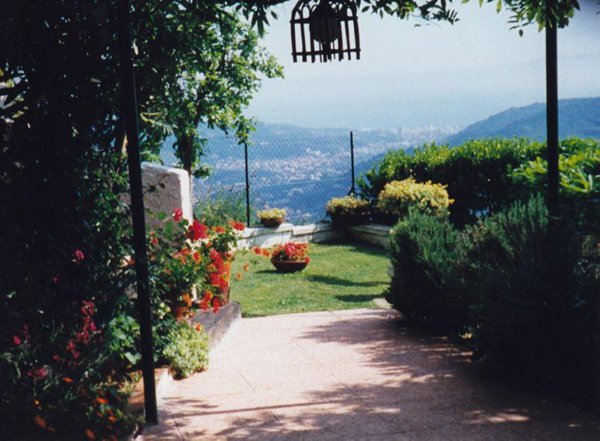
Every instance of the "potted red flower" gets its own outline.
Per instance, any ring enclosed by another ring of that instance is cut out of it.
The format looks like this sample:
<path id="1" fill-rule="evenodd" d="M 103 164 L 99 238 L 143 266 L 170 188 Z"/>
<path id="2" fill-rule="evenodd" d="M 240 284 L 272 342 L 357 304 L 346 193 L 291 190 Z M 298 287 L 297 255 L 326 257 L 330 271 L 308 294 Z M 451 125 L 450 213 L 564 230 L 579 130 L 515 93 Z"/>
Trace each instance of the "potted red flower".
<path id="1" fill-rule="evenodd" d="M 279 272 L 295 272 L 303 270 L 307 266 L 310 261 L 310 257 L 308 255 L 308 244 L 289 242 L 284 244 L 275 246 L 271 254 L 271 262 Z"/>

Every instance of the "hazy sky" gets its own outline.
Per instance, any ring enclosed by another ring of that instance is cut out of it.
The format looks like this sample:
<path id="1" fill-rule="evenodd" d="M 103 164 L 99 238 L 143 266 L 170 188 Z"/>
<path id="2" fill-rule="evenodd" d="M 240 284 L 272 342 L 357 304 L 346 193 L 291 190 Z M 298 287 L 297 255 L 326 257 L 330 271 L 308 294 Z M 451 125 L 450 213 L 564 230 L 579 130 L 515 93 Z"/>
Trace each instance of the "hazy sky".
<path id="1" fill-rule="evenodd" d="M 360 60 L 325 63 L 293 63 L 291 57 L 289 19 L 294 0 L 278 8 L 280 18 L 273 22 L 263 43 L 285 68 L 285 79 L 265 80 L 249 109 L 250 114 L 265 122 L 287 123 L 311 127 L 380 128 L 417 127 L 431 124 L 439 126 L 454 125 L 463 126 L 509 108 L 545 101 L 544 34 L 531 25 L 522 38 L 508 23 L 508 12 L 496 13 L 495 3 L 479 6 L 476 0 L 462 6 L 459 1 L 454 7 L 459 11 L 460 22 L 454 25 L 443 23 L 424 23 L 415 19 L 407 21 L 368 14 L 359 15 L 362 51 Z M 579 0 L 582 7 L 569 27 L 559 31 L 559 98 L 600 96 L 600 6 L 593 0 Z"/>

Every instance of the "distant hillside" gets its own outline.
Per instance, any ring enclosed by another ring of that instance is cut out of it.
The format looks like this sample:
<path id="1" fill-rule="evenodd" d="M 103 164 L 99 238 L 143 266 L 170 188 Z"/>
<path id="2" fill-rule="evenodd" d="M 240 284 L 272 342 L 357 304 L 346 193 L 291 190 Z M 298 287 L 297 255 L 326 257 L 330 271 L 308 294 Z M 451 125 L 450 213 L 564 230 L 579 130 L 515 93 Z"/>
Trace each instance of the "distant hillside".
<path id="1" fill-rule="evenodd" d="M 497 137 L 524 137 L 534 140 L 543 141 L 546 137 L 546 107 L 544 103 L 537 103 L 523 107 L 512 108 L 470 125 L 463 130 L 444 139 L 449 145 L 458 145 L 469 139 Z M 600 138 L 600 98 L 582 98 L 580 99 L 567 99 L 559 101 L 559 134 L 561 139 L 573 136 L 595 138 Z"/>

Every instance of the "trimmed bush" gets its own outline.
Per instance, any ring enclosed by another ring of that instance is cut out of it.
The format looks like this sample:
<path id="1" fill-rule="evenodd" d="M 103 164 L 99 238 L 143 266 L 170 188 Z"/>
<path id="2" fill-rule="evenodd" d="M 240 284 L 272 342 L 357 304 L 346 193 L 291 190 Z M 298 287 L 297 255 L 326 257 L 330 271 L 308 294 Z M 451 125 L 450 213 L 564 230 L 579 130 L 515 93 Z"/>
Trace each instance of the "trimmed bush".
<path id="1" fill-rule="evenodd" d="M 467 302 L 462 284 L 457 245 L 460 233 L 454 228 L 447 218 L 433 217 L 412 209 L 406 218 L 398 223 L 393 229 L 390 241 L 391 260 L 395 270 L 386 299 L 412 321 L 434 330 L 453 333 L 457 332 L 466 324 Z"/>
<path id="2" fill-rule="evenodd" d="M 527 161 L 543 154 L 545 150 L 544 144 L 517 139 L 513 140 L 494 139 L 469 141 L 456 148 L 432 144 L 416 149 L 412 155 L 402 150 L 388 152 L 380 163 L 359 178 L 359 188 L 362 196 L 374 202 L 386 184 L 396 180 L 403 180 L 411 177 L 420 182 L 429 181 L 439 182 L 447 185 L 447 191 L 455 201 L 450 208 L 451 220 L 458 226 L 473 223 L 478 217 L 496 212 L 513 201 L 515 190 L 510 171 Z"/>
<path id="3" fill-rule="evenodd" d="M 414 207 L 423 213 L 436 216 L 440 216 L 448 214 L 448 207 L 454 201 L 449 198 L 445 185 L 438 184 L 434 184 L 429 181 L 422 183 L 418 183 L 412 178 L 408 178 L 401 181 L 393 181 L 387 184 L 378 196 L 377 208 L 384 213 L 401 218 L 407 215 L 410 208 Z"/>

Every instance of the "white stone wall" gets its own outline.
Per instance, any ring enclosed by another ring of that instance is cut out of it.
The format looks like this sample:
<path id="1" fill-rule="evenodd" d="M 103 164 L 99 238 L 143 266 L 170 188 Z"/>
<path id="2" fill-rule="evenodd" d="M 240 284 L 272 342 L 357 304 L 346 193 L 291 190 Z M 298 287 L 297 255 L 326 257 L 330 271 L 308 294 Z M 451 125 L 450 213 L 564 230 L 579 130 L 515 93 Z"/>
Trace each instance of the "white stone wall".
<path id="1" fill-rule="evenodd" d="M 333 228 L 331 224 L 322 223 L 298 226 L 289 223 L 285 223 L 276 228 L 246 228 L 242 233 L 237 245 L 237 249 L 249 249 L 255 247 L 270 247 L 288 242 L 300 242 L 305 243 L 312 242 L 316 243 L 330 241 L 338 239 L 342 236 L 341 232 Z"/>
<path id="2" fill-rule="evenodd" d="M 183 212 L 183 217 L 191 222 L 193 216 L 190 179 L 187 171 L 180 169 L 146 162 L 142 164 L 142 177 L 144 193 L 144 202 L 146 210 L 155 213 L 161 212 L 170 215 L 175 208 L 181 208 Z M 152 228 L 157 224 L 157 220 L 153 216 L 146 214 L 146 223 L 148 228 Z"/>
<path id="3" fill-rule="evenodd" d="M 377 224 L 365 224 L 347 228 L 347 234 L 351 240 L 377 246 L 384 248 L 388 248 L 390 236 L 391 231 L 391 227 Z"/>

